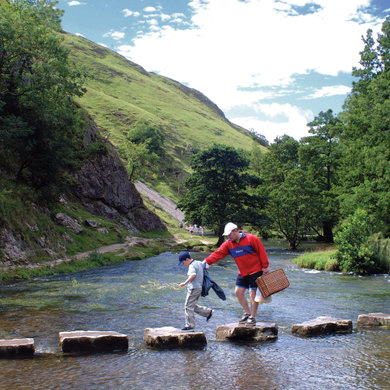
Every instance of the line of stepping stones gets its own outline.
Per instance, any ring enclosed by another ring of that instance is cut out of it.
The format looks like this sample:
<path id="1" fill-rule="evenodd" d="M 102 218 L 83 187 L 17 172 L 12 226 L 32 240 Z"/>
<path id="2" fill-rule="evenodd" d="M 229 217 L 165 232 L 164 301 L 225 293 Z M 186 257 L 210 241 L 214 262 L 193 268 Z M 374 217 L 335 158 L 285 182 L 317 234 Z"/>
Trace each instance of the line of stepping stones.
<path id="1" fill-rule="evenodd" d="M 59 343 L 64 353 L 127 351 L 129 346 L 128 336 L 114 331 L 73 331 L 73 332 L 59 332 Z M 147 345 L 158 349 L 177 348 L 203 348 L 207 343 L 204 332 L 186 332 L 173 327 L 163 327 L 161 328 L 145 328 L 144 333 L 144 340 Z M 234 323 L 216 327 L 216 341 L 241 341 L 252 342 L 277 340 L 278 335 L 278 327 L 273 323 L 259 323 L 255 326 L 247 326 Z M 307 337 L 332 334 L 344 334 L 352 332 L 352 320 L 342 320 L 327 316 L 321 316 L 313 320 L 293 325 L 291 330 L 293 334 Z M 34 338 L 24 338 L 22 339 L 0 340 L 0 357 L 18 357 L 33 356 L 35 353 Z M 390 314 L 378 313 L 358 315 L 357 327 L 381 327 L 390 328 Z"/>

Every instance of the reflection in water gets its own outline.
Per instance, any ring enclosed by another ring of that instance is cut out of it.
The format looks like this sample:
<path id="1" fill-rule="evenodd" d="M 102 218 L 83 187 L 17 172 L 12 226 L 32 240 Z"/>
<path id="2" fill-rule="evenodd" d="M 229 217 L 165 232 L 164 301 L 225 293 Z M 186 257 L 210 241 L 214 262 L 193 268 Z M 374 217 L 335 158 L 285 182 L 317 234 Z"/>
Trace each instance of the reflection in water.
<path id="1" fill-rule="evenodd" d="M 290 330 L 292 325 L 323 315 L 352 320 L 355 327 L 358 314 L 373 312 L 390 312 L 390 285 L 388 276 L 356 277 L 324 272 L 305 272 L 291 263 L 294 254 L 276 249 L 268 249 L 272 269 L 283 267 L 292 285 L 288 289 L 274 296 L 272 303 L 259 306 L 258 321 L 273 322 L 279 326 L 279 338 L 276 342 L 249 345 L 215 341 L 215 326 L 235 322 L 243 315 L 233 291 L 237 269 L 232 259 L 226 259 L 210 268 L 213 279 L 226 291 L 227 299 L 224 303 L 212 291 L 204 303 L 216 309 L 210 323 L 197 318 L 197 328 L 206 334 L 208 345 L 202 350 L 179 350 L 157 351 L 147 348 L 142 339 L 145 327 L 173 326 L 181 329 L 184 322 L 183 310 L 185 290 L 176 288 L 186 271 L 177 266 L 177 255 L 168 253 L 142 261 L 133 261 L 69 275 L 37 279 L 33 281 L 0 287 L 0 338 L 33 337 L 39 354 L 32 359 L 1 360 L 2 378 L 0 388 L 67 389 L 207 389 L 387 389 L 390 381 L 390 330 L 354 330 L 353 334 L 311 338 L 307 339 L 293 336 Z M 71 330 L 113 330 L 129 335 L 130 347 L 128 353 L 122 353 L 76 356 L 64 356 L 58 348 L 58 332 Z M 194 259 L 202 259 L 203 254 L 193 253 Z"/>

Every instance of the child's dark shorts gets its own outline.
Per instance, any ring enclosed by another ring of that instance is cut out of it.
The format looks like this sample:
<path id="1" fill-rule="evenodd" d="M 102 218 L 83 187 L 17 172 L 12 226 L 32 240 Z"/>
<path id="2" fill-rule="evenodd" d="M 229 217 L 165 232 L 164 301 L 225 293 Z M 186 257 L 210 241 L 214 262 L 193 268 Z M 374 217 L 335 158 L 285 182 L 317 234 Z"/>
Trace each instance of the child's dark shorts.
<path id="1" fill-rule="evenodd" d="M 261 271 L 242 277 L 239 273 L 236 280 L 236 287 L 239 287 L 249 289 L 257 289 L 256 279 L 264 273 Z"/>

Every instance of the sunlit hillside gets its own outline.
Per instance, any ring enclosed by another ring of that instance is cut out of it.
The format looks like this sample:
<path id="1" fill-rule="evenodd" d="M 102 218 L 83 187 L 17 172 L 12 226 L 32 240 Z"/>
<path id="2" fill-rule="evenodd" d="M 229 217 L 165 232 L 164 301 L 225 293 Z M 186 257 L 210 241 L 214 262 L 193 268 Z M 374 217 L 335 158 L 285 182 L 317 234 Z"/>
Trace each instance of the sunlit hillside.
<path id="1" fill-rule="evenodd" d="M 107 138 L 115 145 L 121 145 L 129 129 L 140 119 L 144 119 L 160 128 L 166 136 L 164 147 L 167 154 L 165 173 L 151 184 L 162 192 L 175 199 L 175 180 L 181 180 L 189 170 L 188 164 L 193 150 L 200 150 L 214 143 L 224 144 L 250 151 L 255 143 L 259 148 L 264 148 L 249 131 L 229 122 L 218 107 L 200 92 L 189 88 L 171 79 L 147 72 L 142 67 L 107 49 L 83 38 L 64 33 L 65 43 L 71 50 L 71 54 L 77 62 L 86 67 L 91 76 L 87 84 L 87 93 L 80 99 L 80 103 L 94 119 Z"/>

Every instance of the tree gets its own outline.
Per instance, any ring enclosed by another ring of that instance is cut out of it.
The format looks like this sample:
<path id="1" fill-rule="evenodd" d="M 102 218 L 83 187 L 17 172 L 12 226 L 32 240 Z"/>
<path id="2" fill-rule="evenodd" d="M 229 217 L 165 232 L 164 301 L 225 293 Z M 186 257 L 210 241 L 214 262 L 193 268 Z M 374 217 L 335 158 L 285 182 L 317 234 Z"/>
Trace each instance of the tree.
<path id="1" fill-rule="evenodd" d="M 145 144 L 147 149 L 152 153 L 162 156 L 164 153 L 164 146 L 165 137 L 161 130 L 156 126 L 144 120 L 138 120 L 135 125 L 134 128 L 129 131 L 128 136 L 129 140 L 136 144 Z"/>
<path id="2" fill-rule="evenodd" d="M 285 135 L 282 137 L 278 137 L 270 147 L 268 153 L 264 154 L 260 175 L 263 182 L 259 190 L 261 193 L 266 194 L 268 198 L 265 210 L 268 216 L 273 222 L 273 227 L 282 234 L 288 240 L 290 249 L 296 249 L 302 238 L 309 230 L 315 219 L 315 214 L 318 209 L 317 198 L 314 196 L 312 182 L 300 166 L 298 159 L 299 142 L 289 136 Z"/>
<path id="3" fill-rule="evenodd" d="M 10 171 L 16 171 L 17 180 L 29 182 L 37 189 L 48 187 L 54 188 L 62 183 L 62 173 L 65 168 L 71 168 L 75 160 L 75 156 L 82 145 L 85 113 L 74 103 L 73 97 L 82 95 L 85 91 L 83 84 L 85 76 L 69 59 L 69 52 L 62 44 L 62 40 L 59 35 L 62 12 L 55 8 L 57 2 L 45 0 L 37 1 L 25 0 L 0 3 L 0 152 L 3 166 Z"/>
<path id="4" fill-rule="evenodd" d="M 151 173 L 156 171 L 156 169 L 159 165 L 160 157 L 164 155 L 164 150 L 163 145 L 165 137 L 159 128 L 143 120 L 138 120 L 133 129 L 129 129 L 126 139 L 119 147 L 120 156 L 125 160 L 125 165 L 131 181 L 142 176 L 144 177 Z"/>
<path id="5" fill-rule="evenodd" d="M 379 34 L 376 48 L 371 40 L 366 39 L 366 47 L 360 55 L 364 56 L 367 52 L 374 52 L 374 65 L 365 65 L 362 72 L 355 71 L 355 75 L 362 77 L 354 86 L 351 94 L 345 103 L 343 116 L 344 120 L 344 126 L 340 141 L 342 146 L 341 173 L 343 180 L 340 184 L 340 204 L 342 215 L 347 216 L 353 214 L 355 209 L 359 207 L 367 211 L 372 218 L 376 231 L 381 231 L 386 235 L 390 235 L 390 114 L 390 59 L 390 17 L 384 23 L 382 29 L 383 34 Z"/>
<path id="6" fill-rule="evenodd" d="M 269 194 L 269 201 L 266 207 L 267 214 L 273 220 L 273 224 L 276 229 L 281 232 L 289 243 L 289 250 L 296 250 L 302 240 L 310 230 L 313 220 L 315 220 L 316 200 L 313 188 L 312 183 L 302 169 L 296 168 L 287 173 L 285 180 L 272 190 Z"/>
<path id="7" fill-rule="evenodd" d="M 299 148 L 299 159 L 300 165 L 305 171 L 308 179 L 312 184 L 313 195 L 318 198 L 318 203 L 319 208 L 318 212 L 319 222 L 322 226 L 322 235 L 318 233 L 322 237 L 325 242 L 333 242 L 333 228 L 338 220 L 339 210 L 337 199 L 336 187 L 338 182 L 338 177 L 337 173 L 340 156 L 339 138 L 341 130 L 341 122 L 333 114 L 332 110 L 318 113 L 320 114 L 311 122 L 307 124 L 310 128 L 309 132 L 314 135 L 301 139 L 301 144 Z M 311 227 L 315 230 L 315 224 Z"/>
<path id="8" fill-rule="evenodd" d="M 257 184 L 256 178 L 247 173 L 249 162 L 243 155 L 231 147 L 220 145 L 213 146 L 193 156 L 190 165 L 194 172 L 185 180 L 184 184 L 188 191 L 179 201 L 178 206 L 185 213 L 187 222 L 212 227 L 218 236 L 217 246 L 222 244 L 224 238 L 222 234 L 224 226 L 229 220 L 238 223 L 255 223 L 259 215 L 258 211 L 260 199 L 253 195 L 248 194 L 248 188 Z"/>

